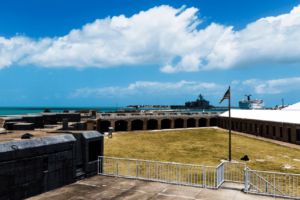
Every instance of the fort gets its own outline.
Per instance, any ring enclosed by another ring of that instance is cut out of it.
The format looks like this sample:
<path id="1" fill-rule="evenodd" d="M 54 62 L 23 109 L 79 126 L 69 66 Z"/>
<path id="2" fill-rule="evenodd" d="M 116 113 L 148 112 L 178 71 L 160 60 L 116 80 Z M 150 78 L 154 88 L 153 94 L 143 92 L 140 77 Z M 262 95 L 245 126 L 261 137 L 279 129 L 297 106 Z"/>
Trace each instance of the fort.
<path id="1" fill-rule="evenodd" d="M 113 131 L 125 131 L 148 130 L 153 130 L 181 128 L 202 127 L 217 126 L 218 121 L 217 118 L 220 113 L 197 112 L 195 113 L 144 113 L 146 114 L 130 113 L 118 114 L 114 113 L 110 114 L 97 114 L 97 119 L 93 120 L 87 120 L 87 130 L 96 130 L 102 133 L 108 131 L 108 127 L 113 127 Z"/>
<path id="2" fill-rule="evenodd" d="M 223 113 L 219 112 L 177 112 L 172 113 L 168 112 L 138 113 L 97 113 L 96 109 L 87 113 L 43 113 L 32 115 L 4 116 L 0 118 L 0 125 L 2 129 L 0 136 L 0 193 L 3 194 L 0 199 L 22 199 L 37 195 L 75 182 L 82 179 L 95 176 L 102 166 L 98 164 L 97 158 L 103 155 L 103 134 L 107 132 L 110 126 L 114 132 L 139 131 L 152 130 L 194 128 L 201 127 L 220 127 L 225 129 L 229 129 L 229 123 L 228 112 Z M 232 130 L 291 143 L 300 144 L 300 125 L 297 111 L 261 110 L 232 110 L 231 126 Z"/>

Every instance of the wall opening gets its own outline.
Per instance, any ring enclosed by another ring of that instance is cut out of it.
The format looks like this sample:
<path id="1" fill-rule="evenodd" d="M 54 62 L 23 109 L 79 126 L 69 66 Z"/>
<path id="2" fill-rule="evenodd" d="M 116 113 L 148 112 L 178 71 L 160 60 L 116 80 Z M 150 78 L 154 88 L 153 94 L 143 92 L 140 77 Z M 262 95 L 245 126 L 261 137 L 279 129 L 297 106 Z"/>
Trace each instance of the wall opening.
<path id="1" fill-rule="evenodd" d="M 269 125 L 266 125 L 266 134 L 269 135 Z"/>
<path id="2" fill-rule="evenodd" d="M 100 124 L 100 132 L 107 132 L 110 130 L 108 129 L 111 125 L 111 122 L 109 121 L 101 121 Z"/>
<path id="3" fill-rule="evenodd" d="M 131 130 L 143 130 L 143 121 L 141 120 L 135 120 L 131 122 Z"/>
<path id="4" fill-rule="evenodd" d="M 245 132 L 247 132 L 247 122 L 245 122 Z"/>
<path id="5" fill-rule="evenodd" d="M 273 135 L 275 138 L 276 134 L 276 129 L 274 125 L 273 127 Z"/>
<path id="6" fill-rule="evenodd" d="M 300 129 L 296 129 L 296 133 L 297 141 L 300 141 Z"/>
<path id="7" fill-rule="evenodd" d="M 238 122 L 236 122 L 236 129 L 238 129 Z"/>
<path id="8" fill-rule="evenodd" d="M 161 122 L 161 129 L 170 129 L 171 127 L 171 120 L 169 119 L 163 119 Z"/>
<path id="9" fill-rule="evenodd" d="M 280 138 L 284 137 L 283 136 L 283 127 L 280 127 Z"/>
<path id="10" fill-rule="evenodd" d="M 210 121 L 210 126 L 217 126 L 217 118 L 211 118 Z"/>
<path id="11" fill-rule="evenodd" d="M 292 143 L 290 142 L 292 142 L 291 137 L 291 128 L 286 129 L 288 130 L 288 142 Z"/>
<path id="12" fill-rule="evenodd" d="M 260 136 L 263 136 L 263 130 L 264 132 L 263 128 L 263 124 L 260 124 Z"/>
<path id="13" fill-rule="evenodd" d="M 115 131 L 127 131 L 128 122 L 123 120 L 118 120 L 120 121 L 116 121 L 115 124 Z"/>
<path id="14" fill-rule="evenodd" d="M 250 123 L 250 130 L 252 133 L 252 123 Z"/>
<path id="15" fill-rule="evenodd" d="M 187 120 L 187 127 L 196 127 L 196 120 L 193 118 L 191 118 Z"/>
<path id="16" fill-rule="evenodd" d="M 88 158 L 89 162 L 90 162 L 98 160 L 98 156 L 101 156 L 101 140 L 97 140 L 99 141 L 95 141 L 89 142 L 89 160 Z"/>
<path id="17" fill-rule="evenodd" d="M 255 132 L 258 133 L 259 131 L 257 128 L 257 124 L 255 124 Z"/>
<path id="18" fill-rule="evenodd" d="M 207 119 L 206 118 L 202 118 L 200 119 L 199 120 L 199 127 L 206 127 L 207 121 Z"/>
<path id="19" fill-rule="evenodd" d="M 234 130 L 234 122 L 232 120 L 231 125 L 231 130 Z"/>
<path id="20" fill-rule="evenodd" d="M 242 131 L 242 122 L 240 122 L 240 124 L 239 129 L 241 133 Z"/>
<path id="21" fill-rule="evenodd" d="M 174 122 L 174 128 L 183 128 L 184 122 L 184 120 L 182 119 L 176 119 Z"/>
<path id="22" fill-rule="evenodd" d="M 153 119 L 149 120 L 147 122 L 147 130 L 151 130 L 159 128 L 158 127 L 158 121 Z"/>

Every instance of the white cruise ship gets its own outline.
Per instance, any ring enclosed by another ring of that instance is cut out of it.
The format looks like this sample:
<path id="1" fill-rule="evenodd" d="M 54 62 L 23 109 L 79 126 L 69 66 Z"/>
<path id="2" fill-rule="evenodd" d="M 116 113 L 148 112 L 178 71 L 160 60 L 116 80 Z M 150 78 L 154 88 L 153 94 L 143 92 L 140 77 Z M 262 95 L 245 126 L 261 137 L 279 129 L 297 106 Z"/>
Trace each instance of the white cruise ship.
<path id="1" fill-rule="evenodd" d="M 239 107 L 242 109 L 248 109 L 255 110 L 264 109 L 265 104 L 266 103 L 262 101 L 264 100 L 251 100 L 250 97 L 252 95 L 244 95 L 248 97 L 248 99 L 241 99 L 243 100 L 239 102 Z"/>

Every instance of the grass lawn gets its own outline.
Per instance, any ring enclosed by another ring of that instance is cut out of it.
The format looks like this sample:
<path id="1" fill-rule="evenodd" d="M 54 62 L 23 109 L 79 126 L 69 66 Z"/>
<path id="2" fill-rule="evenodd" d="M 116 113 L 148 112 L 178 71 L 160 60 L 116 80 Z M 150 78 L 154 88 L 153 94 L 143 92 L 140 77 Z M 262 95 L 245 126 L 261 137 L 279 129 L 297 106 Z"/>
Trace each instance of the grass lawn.
<path id="1" fill-rule="evenodd" d="M 195 129 L 163 131 L 139 132 L 122 133 L 113 135 L 113 138 L 108 139 L 105 135 L 104 148 L 104 155 L 108 157 L 127 158 L 161 161 L 210 166 L 216 166 L 221 163 L 220 159 L 228 159 L 228 132 L 210 128 L 205 129 Z M 234 134 L 232 134 L 232 159 L 237 161 L 246 163 L 249 168 L 254 170 L 271 171 L 300 174 L 300 151 L 295 149 L 290 148 Z M 244 155 L 248 155 L 250 161 L 246 162 L 240 160 Z M 293 167 L 289 169 L 284 168 L 285 164 Z M 299 161 L 292 160 L 299 159 Z"/>

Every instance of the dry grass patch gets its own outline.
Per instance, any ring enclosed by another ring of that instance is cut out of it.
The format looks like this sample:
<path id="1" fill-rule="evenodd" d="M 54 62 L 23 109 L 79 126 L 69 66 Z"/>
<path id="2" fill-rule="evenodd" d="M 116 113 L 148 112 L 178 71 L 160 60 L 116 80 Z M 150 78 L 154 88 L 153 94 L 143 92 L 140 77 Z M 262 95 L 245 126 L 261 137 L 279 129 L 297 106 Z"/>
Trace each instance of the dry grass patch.
<path id="1" fill-rule="evenodd" d="M 115 134 L 112 139 L 105 136 L 104 155 L 109 157 L 128 158 L 161 161 L 212 166 L 216 166 L 220 164 L 220 159 L 228 159 L 228 132 L 215 129 L 210 128 L 206 129 L 194 129 L 165 131 L 137 132 Z M 249 168 L 254 170 L 271 171 L 300 174 L 300 151 L 295 149 L 234 134 L 232 134 L 232 159 L 237 161 L 246 163 Z M 246 162 L 240 160 L 244 155 L 248 155 L 250 161 Z M 288 164 L 291 168 L 285 168 Z"/>

